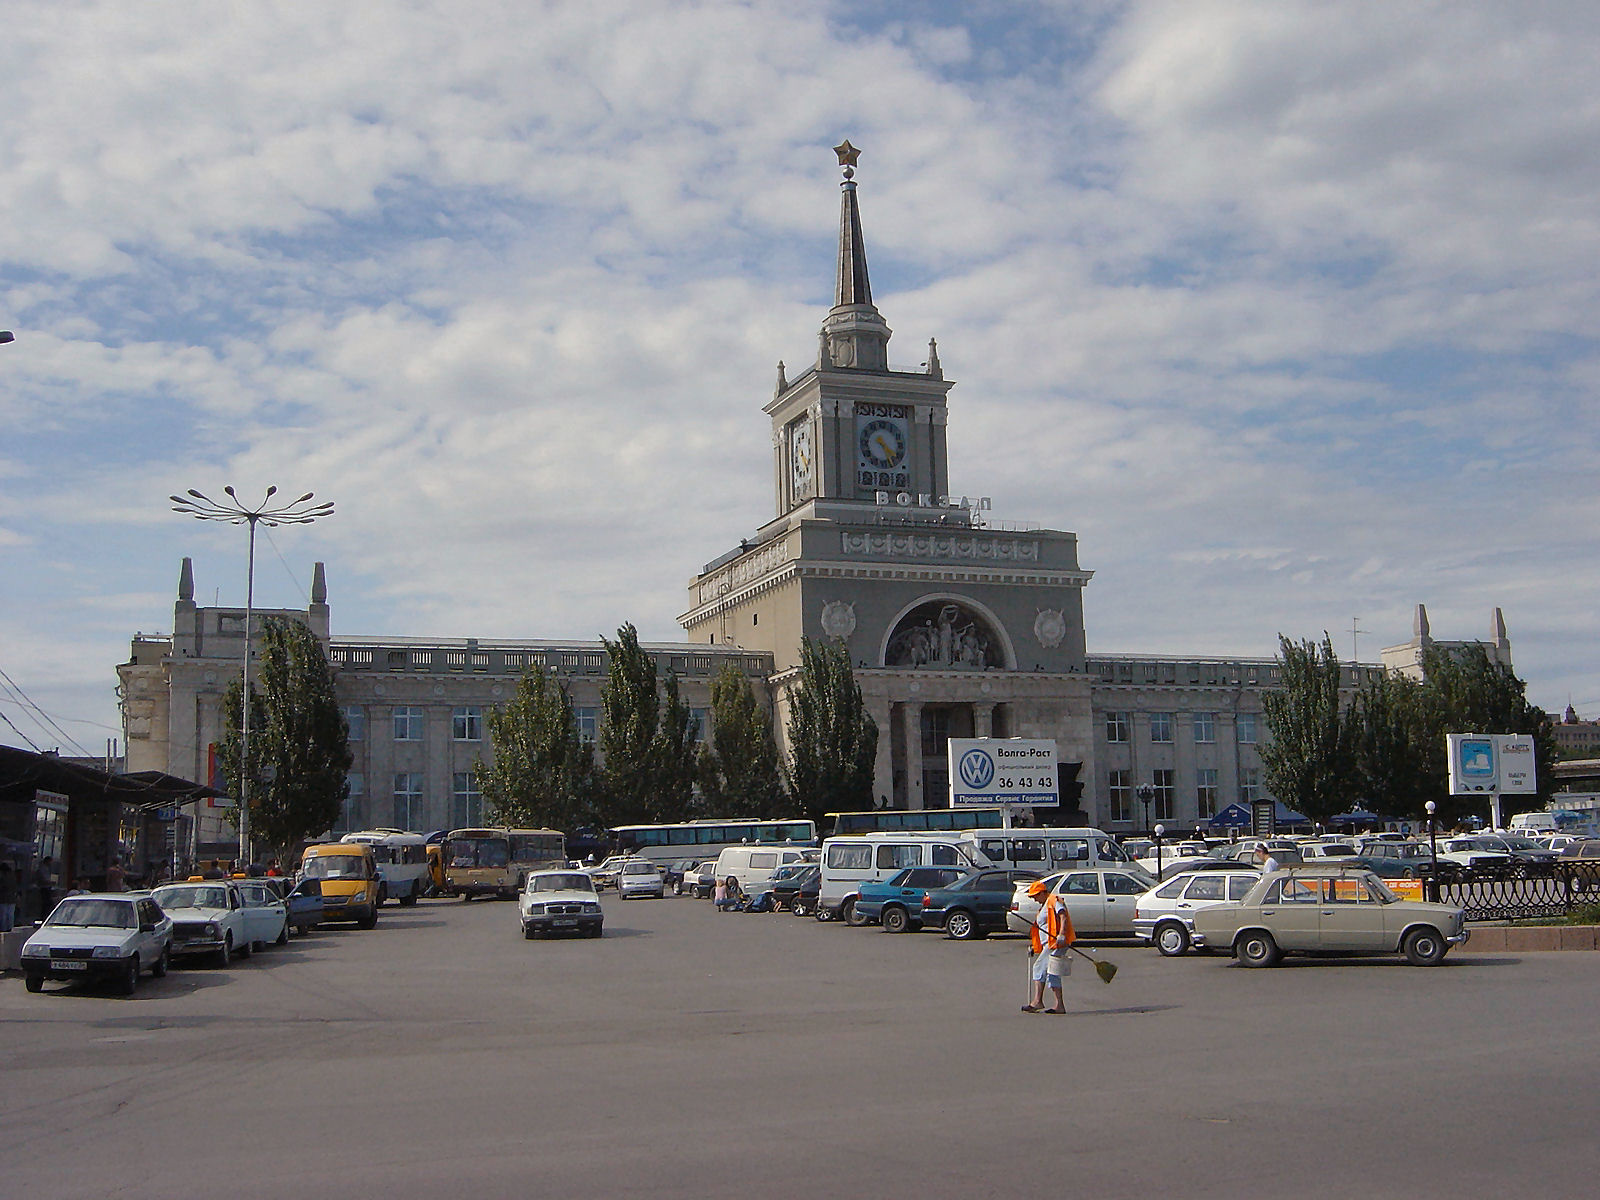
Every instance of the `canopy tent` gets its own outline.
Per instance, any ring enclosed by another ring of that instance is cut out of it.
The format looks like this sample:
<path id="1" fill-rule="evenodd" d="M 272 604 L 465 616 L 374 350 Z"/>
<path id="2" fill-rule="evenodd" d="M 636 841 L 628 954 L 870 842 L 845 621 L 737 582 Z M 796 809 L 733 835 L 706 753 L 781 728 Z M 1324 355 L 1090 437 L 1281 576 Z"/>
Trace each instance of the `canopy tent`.
<path id="1" fill-rule="evenodd" d="M 1327 823 L 1331 826 L 1341 825 L 1362 826 L 1376 826 L 1385 819 L 1379 815 L 1368 810 L 1358 808 L 1347 812 L 1334 815 L 1329 818 Z"/>
<path id="2" fill-rule="evenodd" d="M 1209 820 L 1208 827 L 1213 830 L 1220 831 L 1247 829 L 1253 827 L 1253 816 L 1250 806 L 1239 802 L 1226 807 Z M 1307 817 L 1290 809 L 1280 801 L 1274 801 L 1274 816 L 1275 828 L 1282 829 L 1293 827 L 1308 827 L 1312 824 Z"/>

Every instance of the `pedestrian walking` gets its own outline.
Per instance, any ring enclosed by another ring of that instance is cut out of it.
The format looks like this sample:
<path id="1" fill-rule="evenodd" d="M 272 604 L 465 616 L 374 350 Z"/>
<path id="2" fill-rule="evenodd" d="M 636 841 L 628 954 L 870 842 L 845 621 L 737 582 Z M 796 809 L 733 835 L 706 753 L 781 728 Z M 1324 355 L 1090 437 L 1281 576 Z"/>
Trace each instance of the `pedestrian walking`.
<path id="1" fill-rule="evenodd" d="M 1281 866 L 1277 859 L 1273 856 L 1265 843 L 1259 843 L 1256 849 L 1255 858 L 1263 874 L 1271 873 L 1280 870 Z"/>
<path id="2" fill-rule="evenodd" d="M 1051 893 L 1043 880 L 1037 880 L 1029 886 L 1027 894 L 1040 903 L 1030 929 L 1030 978 L 1031 986 L 1029 1002 L 1022 1007 L 1023 1012 L 1059 1015 L 1065 1014 L 1063 981 L 1071 972 L 1070 948 L 1076 937 L 1069 913 L 1060 897 Z M 1044 994 L 1047 986 L 1051 991 L 1055 1006 L 1044 1008 Z"/>

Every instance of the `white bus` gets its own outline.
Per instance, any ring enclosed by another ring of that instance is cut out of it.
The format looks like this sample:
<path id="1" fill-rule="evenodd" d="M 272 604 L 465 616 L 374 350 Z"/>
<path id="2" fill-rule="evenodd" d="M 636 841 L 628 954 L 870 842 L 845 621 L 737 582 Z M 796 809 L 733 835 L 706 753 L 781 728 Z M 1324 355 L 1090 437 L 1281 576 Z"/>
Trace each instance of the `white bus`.
<path id="1" fill-rule="evenodd" d="M 660 865 L 691 859 L 704 860 L 716 858 L 724 848 L 749 844 L 806 846 L 813 847 L 817 844 L 816 824 L 809 820 L 778 820 L 731 819 L 694 821 L 680 823 L 624 826 L 614 829 L 618 853 L 646 858 Z"/>
<path id="2" fill-rule="evenodd" d="M 379 905 L 388 899 L 394 899 L 404 906 L 413 906 L 430 885 L 430 867 L 426 847 L 426 838 L 420 834 L 386 828 L 348 833 L 341 840 L 346 843 L 360 843 L 370 847 L 376 863 L 380 881 L 378 899 Z"/>

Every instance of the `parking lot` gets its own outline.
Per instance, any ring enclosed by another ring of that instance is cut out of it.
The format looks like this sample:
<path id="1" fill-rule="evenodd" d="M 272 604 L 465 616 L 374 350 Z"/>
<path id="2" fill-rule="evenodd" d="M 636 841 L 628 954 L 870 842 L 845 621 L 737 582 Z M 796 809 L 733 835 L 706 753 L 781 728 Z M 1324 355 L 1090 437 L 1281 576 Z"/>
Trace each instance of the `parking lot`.
<path id="1" fill-rule="evenodd" d="M 1589 1195 L 1593 1154 L 1592 1067 L 1598 1040 L 1588 1015 L 1600 969 L 1593 954 L 1453 955 L 1442 968 L 1416 970 L 1393 961 L 1298 961 L 1274 971 L 1245 971 L 1220 958 L 1165 959 L 1128 943 L 1104 949 L 1121 971 L 1108 987 L 1083 962 L 1068 984 L 1069 1017 L 1024 1016 L 1025 942 L 1010 937 L 958 945 L 933 933 L 899 936 L 776 915 L 721 914 L 691 899 L 621 901 L 607 892 L 604 939 L 523 942 L 511 903 L 429 900 L 410 910 L 387 906 L 374 932 L 328 929 L 224 968 L 182 967 L 126 999 L 54 986 L 34 997 L 14 974 L 0 982 L 0 1034 L 6 1062 L 0 1166 L 9 1194 L 39 1196 L 306 1195 L 555 1196 L 644 1191 L 653 1196 L 1257 1196 Z"/>

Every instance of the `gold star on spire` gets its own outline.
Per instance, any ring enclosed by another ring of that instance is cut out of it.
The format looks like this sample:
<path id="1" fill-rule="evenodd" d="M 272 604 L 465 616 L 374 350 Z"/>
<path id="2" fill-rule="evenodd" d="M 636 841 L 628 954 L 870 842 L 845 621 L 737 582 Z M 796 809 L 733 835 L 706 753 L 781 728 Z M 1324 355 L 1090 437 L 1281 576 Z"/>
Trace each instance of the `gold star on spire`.
<path id="1" fill-rule="evenodd" d="M 853 146 L 848 139 L 833 148 L 838 158 L 838 165 L 845 168 L 845 177 L 850 178 L 853 174 L 861 151 Z"/>

